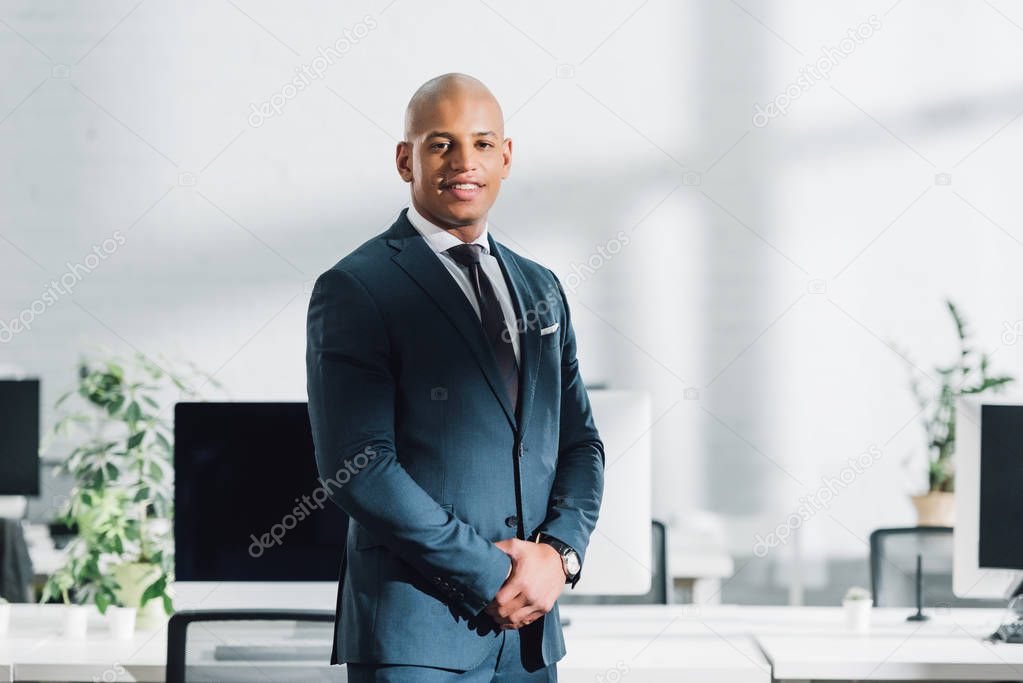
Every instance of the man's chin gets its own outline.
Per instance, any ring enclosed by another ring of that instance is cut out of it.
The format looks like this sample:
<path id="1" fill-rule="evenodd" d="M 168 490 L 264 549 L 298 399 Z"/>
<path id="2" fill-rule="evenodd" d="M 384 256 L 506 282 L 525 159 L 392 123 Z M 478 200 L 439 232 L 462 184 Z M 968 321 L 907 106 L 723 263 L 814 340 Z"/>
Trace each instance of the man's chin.
<path id="1" fill-rule="evenodd" d="M 487 213 L 486 209 L 481 210 L 480 206 L 456 205 L 452 206 L 448 205 L 434 212 L 437 218 L 449 225 L 456 226 L 464 226 L 476 223 L 484 219 Z"/>

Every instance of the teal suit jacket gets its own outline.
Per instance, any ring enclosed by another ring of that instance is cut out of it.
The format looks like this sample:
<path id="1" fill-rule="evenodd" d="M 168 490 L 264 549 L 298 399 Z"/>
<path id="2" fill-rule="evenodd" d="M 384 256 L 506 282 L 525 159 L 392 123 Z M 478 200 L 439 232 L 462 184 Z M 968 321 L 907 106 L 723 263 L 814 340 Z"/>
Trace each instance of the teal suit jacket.
<path id="1" fill-rule="evenodd" d="M 482 662 L 500 631 L 483 609 L 503 584 L 511 564 L 493 541 L 544 532 L 572 546 L 583 561 L 602 499 L 604 454 L 579 369 L 569 309 L 560 282 L 551 271 L 489 238 L 491 251 L 500 264 L 516 306 L 521 353 L 518 410 L 513 412 L 477 314 L 446 268 L 406 218 L 406 208 L 388 230 L 363 244 L 317 278 L 308 308 L 306 353 L 308 402 L 318 468 L 332 498 L 351 518 L 339 585 L 333 663 L 353 661 L 469 669 Z M 566 654 L 557 606 L 521 631 L 523 647 L 539 666 L 555 662 Z"/>

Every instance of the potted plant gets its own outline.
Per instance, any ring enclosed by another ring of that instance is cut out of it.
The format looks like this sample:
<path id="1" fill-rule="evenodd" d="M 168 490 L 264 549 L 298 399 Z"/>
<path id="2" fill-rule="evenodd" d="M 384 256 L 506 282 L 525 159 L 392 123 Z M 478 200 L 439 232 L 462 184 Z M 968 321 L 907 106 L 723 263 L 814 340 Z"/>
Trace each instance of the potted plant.
<path id="1" fill-rule="evenodd" d="M 194 385 L 221 387 L 217 381 L 187 363 L 188 371 L 168 370 L 173 364 L 162 360 L 159 365 L 140 352 L 123 359 L 109 354 L 79 362 L 77 385 L 58 399 L 54 407 L 67 411 L 72 398 L 78 405 L 61 416 L 44 440 L 44 451 L 57 437 L 67 438 L 73 446 L 56 470 L 75 479 L 66 504 L 61 511 L 62 521 L 79 531 L 68 547 L 68 566 L 50 578 L 43 590 L 43 601 L 61 596 L 68 605 L 71 592 L 78 603 L 90 599 L 103 614 L 110 605 L 138 609 L 137 624 L 140 629 L 154 628 L 174 609 L 168 587 L 173 579 L 172 505 L 173 478 L 170 415 L 174 401 L 167 394 L 195 396 Z"/>
<path id="2" fill-rule="evenodd" d="M 847 627 L 853 632 L 863 633 L 869 630 L 871 610 L 873 603 L 870 592 L 862 587 L 855 586 L 848 589 L 842 601 Z"/>
<path id="3" fill-rule="evenodd" d="M 948 365 L 934 368 L 940 380 L 936 395 L 929 395 L 922 389 L 919 376 L 915 373 L 911 378 L 911 387 L 924 416 L 922 420 L 927 440 L 928 459 L 927 464 L 928 487 L 926 492 L 912 497 L 920 526 L 954 526 L 954 498 L 955 476 L 953 462 L 955 443 L 956 401 L 959 396 L 980 394 L 989 391 L 998 391 L 1014 380 L 1011 376 L 989 374 L 990 356 L 985 353 L 979 353 L 970 346 L 966 323 L 953 302 L 947 300 L 946 305 L 954 323 L 958 339 L 959 350 L 954 361 Z"/>
<path id="4" fill-rule="evenodd" d="M 87 632 L 89 608 L 86 604 L 95 591 L 110 591 L 110 583 L 98 570 L 94 562 L 79 552 L 69 555 L 67 563 L 50 577 L 43 591 L 43 600 L 54 597 L 61 599 L 63 612 L 61 633 L 66 637 L 72 639 L 84 639 Z M 81 586 L 82 590 L 75 590 L 75 586 Z"/>
<path id="5" fill-rule="evenodd" d="M 125 606 L 121 600 L 116 600 L 106 609 L 106 614 L 108 622 L 108 627 L 112 637 L 119 640 L 129 640 L 133 637 L 136 625 L 138 608 L 134 606 Z"/>

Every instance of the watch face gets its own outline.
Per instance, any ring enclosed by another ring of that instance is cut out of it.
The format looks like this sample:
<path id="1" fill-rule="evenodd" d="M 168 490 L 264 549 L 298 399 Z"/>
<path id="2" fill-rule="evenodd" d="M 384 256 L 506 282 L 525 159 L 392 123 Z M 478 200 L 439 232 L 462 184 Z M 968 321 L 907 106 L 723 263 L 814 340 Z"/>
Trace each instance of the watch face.
<path id="1" fill-rule="evenodd" d="M 565 555 L 566 567 L 570 576 L 576 575 L 580 570 L 580 564 L 578 556 L 574 551 L 570 551 Z"/>

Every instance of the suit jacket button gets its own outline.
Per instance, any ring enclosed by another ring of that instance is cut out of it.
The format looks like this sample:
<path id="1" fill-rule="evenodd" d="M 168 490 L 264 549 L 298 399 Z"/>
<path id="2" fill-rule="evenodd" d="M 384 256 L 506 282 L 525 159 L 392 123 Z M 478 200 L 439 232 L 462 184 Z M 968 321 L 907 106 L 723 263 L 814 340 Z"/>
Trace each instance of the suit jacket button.
<path id="1" fill-rule="evenodd" d="M 518 520 L 517 516 L 514 515 L 506 517 L 504 521 L 507 527 L 511 528 L 515 528 L 518 524 Z"/>
<path id="2" fill-rule="evenodd" d="M 520 442 L 518 445 L 518 457 L 523 457 L 525 449 L 524 444 Z"/>

